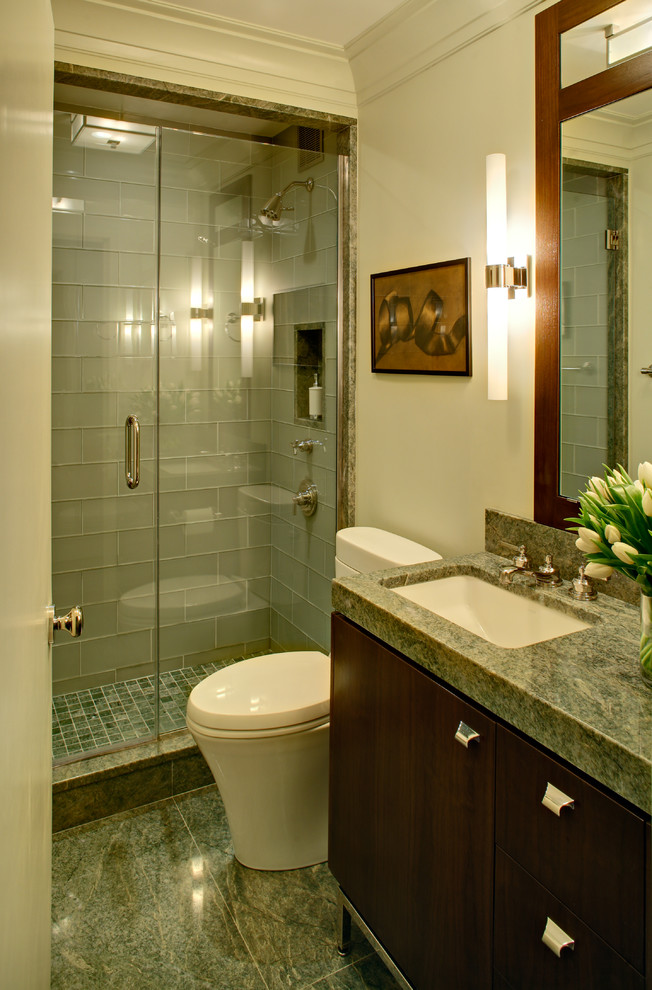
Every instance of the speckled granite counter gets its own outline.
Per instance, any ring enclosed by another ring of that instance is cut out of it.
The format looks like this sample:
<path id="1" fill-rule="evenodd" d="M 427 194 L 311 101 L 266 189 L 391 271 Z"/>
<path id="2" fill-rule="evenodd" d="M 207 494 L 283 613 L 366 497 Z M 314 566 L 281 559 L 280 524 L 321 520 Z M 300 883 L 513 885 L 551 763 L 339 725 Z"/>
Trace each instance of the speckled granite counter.
<path id="1" fill-rule="evenodd" d="M 338 578 L 333 584 L 333 608 L 509 724 L 574 765 L 647 813 L 652 810 L 652 693 L 639 676 L 639 609 L 601 594 L 595 602 L 576 602 L 569 598 L 567 581 L 561 588 L 534 589 L 515 582 L 511 591 L 574 615 L 591 625 L 587 630 L 519 649 L 500 648 L 392 592 L 391 588 L 458 574 L 476 575 L 497 585 L 500 569 L 510 562 L 491 553 L 480 553 L 423 565 L 416 565 L 350 578 Z"/>

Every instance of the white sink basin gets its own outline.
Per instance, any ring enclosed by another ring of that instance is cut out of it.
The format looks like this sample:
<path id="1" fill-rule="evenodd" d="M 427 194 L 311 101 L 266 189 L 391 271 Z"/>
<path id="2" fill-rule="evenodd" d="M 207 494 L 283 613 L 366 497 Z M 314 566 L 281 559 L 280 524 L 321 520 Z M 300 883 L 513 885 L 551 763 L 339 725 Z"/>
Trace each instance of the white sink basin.
<path id="1" fill-rule="evenodd" d="M 589 628 L 588 624 L 553 608 L 545 606 L 493 585 L 473 576 L 458 575 L 393 589 L 395 593 L 460 626 L 491 643 L 506 648 L 517 648 L 552 639 Z"/>

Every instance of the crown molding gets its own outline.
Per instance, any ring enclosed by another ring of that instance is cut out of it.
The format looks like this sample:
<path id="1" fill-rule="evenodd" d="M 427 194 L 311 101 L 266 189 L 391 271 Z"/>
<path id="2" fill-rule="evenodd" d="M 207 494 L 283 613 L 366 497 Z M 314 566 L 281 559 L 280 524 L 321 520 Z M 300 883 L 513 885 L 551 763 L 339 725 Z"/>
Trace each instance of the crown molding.
<path id="1" fill-rule="evenodd" d="M 357 116 L 357 105 L 350 66 L 341 48 L 291 37 L 258 29 L 240 30 L 241 26 L 224 18 L 192 12 L 189 16 L 177 16 L 180 8 L 166 0 L 53 0 L 55 31 L 55 58 L 60 61 L 198 87 L 240 96 L 351 117 Z"/>
<path id="2" fill-rule="evenodd" d="M 342 46 L 309 38 L 283 31 L 229 18 L 210 12 L 199 11 L 164 0 L 82 0 L 89 4 L 143 14 L 147 16 L 215 31 L 221 34 L 225 34 L 326 57 L 349 61 Z"/>
<path id="3" fill-rule="evenodd" d="M 549 5 L 549 0 L 458 0 L 454 4 L 448 0 L 408 0 L 346 46 L 345 51 L 349 58 L 360 107 L 381 97 L 491 33 L 510 21 L 531 11 Z"/>

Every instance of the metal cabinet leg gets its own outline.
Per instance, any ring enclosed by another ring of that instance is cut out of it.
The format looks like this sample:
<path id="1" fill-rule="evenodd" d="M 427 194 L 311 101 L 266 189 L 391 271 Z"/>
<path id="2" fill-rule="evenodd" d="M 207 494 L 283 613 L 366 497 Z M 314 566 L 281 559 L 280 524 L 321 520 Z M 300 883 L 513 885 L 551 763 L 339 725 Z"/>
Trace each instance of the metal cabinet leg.
<path id="1" fill-rule="evenodd" d="M 337 948 L 338 953 L 342 956 L 346 956 L 350 952 L 351 944 L 351 916 L 346 906 L 341 893 L 338 899 L 338 906 L 340 913 L 340 927 Z"/>

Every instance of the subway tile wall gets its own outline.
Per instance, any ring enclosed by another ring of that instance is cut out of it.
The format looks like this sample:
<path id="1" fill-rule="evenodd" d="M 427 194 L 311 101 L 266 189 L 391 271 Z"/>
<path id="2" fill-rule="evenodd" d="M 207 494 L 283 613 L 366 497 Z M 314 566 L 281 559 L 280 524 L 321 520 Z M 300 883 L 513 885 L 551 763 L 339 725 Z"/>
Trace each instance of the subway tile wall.
<path id="1" fill-rule="evenodd" d="M 274 496 L 272 500 L 271 579 L 271 638 L 274 649 L 330 649 L 331 581 L 334 575 L 336 518 L 337 314 L 337 157 L 327 153 L 323 161 L 306 172 L 297 172 L 297 152 L 278 153 L 273 170 L 273 186 L 280 189 L 294 179 L 305 180 L 310 174 L 316 182 L 312 193 L 298 187 L 294 198 L 295 222 L 288 233 L 274 237 L 271 266 L 276 293 L 274 297 L 274 346 L 272 372 L 272 455 L 271 474 Z M 323 324 L 323 366 L 324 408 L 323 421 L 317 426 L 295 418 L 296 350 L 296 325 Z M 299 508 L 295 512 L 290 498 L 307 479 L 317 485 L 319 502 L 315 514 L 307 518 Z M 311 453 L 292 452 L 291 441 L 309 438 L 318 441 Z"/>
<path id="2" fill-rule="evenodd" d="M 297 174 L 297 152 L 243 141 L 164 130 L 161 167 L 160 346 L 160 650 L 162 671 L 263 650 L 311 646 L 327 649 L 335 532 L 336 246 L 336 156 L 330 155 L 310 173 Z M 53 655 L 53 691 L 58 694 L 151 674 L 154 648 L 155 462 L 156 373 L 152 328 L 156 299 L 156 173 L 154 148 L 135 156 L 71 146 L 68 114 L 55 115 L 54 198 L 77 201 L 53 212 L 53 595 L 59 613 L 82 602 L 87 620 L 81 641 L 56 643 Z M 273 190 L 314 173 L 315 191 L 296 190 L 287 201 L 296 208 L 284 233 L 259 232 L 255 239 L 256 280 L 267 300 L 267 318 L 257 327 L 253 378 L 241 379 L 239 343 L 224 332 L 228 316 L 239 308 L 241 241 L 249 213 L 258 211 Z M 311 455 L 292 455 L 289 442 L 299 436 L 293 417 L 291 351 L 293 324 L 307 318 L 325 323 L 325 429 L 298 430 L 325 442 Z M 129 492 L 124 481 L 124 419 L 133 412 L 141 421 L 141 485 Z M 320 490 L 320 506 L 312 519 L 292 515 L 290 497 L 306 473 L 312 475 Z M 190 322 L 190 306 L 213 308 L 213 322 Z M 271 299 L 283 301 L 274 334 Z M 249 183 L 250 202 L 240 192 L 243 176 Z"/>
<path id="3" fill-rule="evenodd" d="M 608 344 L 609 322 L 608 253 L 605 247 L 605 231 L 610 225 L 606 178 L 588 174 L 564 179 L 562 216 L 561 343 L 561 493 L 572 498 L 585 489 L 587 477 L 603 474 L 603 465 L 608 459 Z"/>
<path id="4" fill-rule="evenodd" d="M 153 670 L 155 522 L 154 429 L 156 409 L 156 370 L 153 333 L 156 299 L 156 155 L 154 147 L 137 156 L 71 146 L 69 115 L 56 114 L 54 168 L 53 351 L 53 595 L 60 612 L 81 601 L 85 609 L 85 630 L 81 642 L 56 644 L 53 656 L 53 691 L 57 694 L 145 675 Z M 271 189 L 270 149 L 245 142 L 164 130 L 161 161 L 160 358 L 160 654 L 162 671 L 192 665 L 210 657 L 237 656 L 269 645 L 270 514 L 241 495 L 243 486 L 270 482 L 270 418 L 271 352 L 262 335 L 253 380 L 240 378 L 239 345 L 222 331 L 227 314 L 239 304 L 242 197 L 219 193 L 234 175 L 253 174 L 253 193 L 262 206 Z M 131 492 L 124 482 L 124 419 L 133 412 L 142 424 L 140 486 Z M 213 307 L 215 320 L 190 325 L 190 305 Z M 264 268 L 266 245 L 257 243 L 256 258 Z"/>

